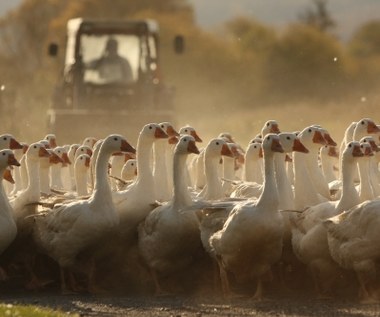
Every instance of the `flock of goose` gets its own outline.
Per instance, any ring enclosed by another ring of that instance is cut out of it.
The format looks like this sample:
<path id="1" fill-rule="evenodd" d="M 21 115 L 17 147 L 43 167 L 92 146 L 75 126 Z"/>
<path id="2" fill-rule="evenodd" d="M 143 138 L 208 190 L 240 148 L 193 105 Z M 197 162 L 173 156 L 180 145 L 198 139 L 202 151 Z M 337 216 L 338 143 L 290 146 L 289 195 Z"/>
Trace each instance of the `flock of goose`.
<path id="1" fill-rule="evenodd" d="M 0 135 L 0 171 L 4 179 L 0 186 L 0 279 L 13 282 L 21 275 L 23 286 L 35 290 L 58 282 L 63 293 L 83 291 L 96 292 L 112 288 L 117 282 L 133 289 L 154 291 L 156 295 L 180 291 L 184 276 L 193 282 L 199 277 L 212 276 L 207 282 L 226 297 L 233 295 L 240 285 L 255 285 L 253 299 L 261 299 L 265 294 L 265 286 L 272 283 L 289 284 L 289 273 L 308 276 L 314 285 L 316 297 L 330 296 L 344 278 L 357 289 L 360 302 L 379 301 L 380 215 L 379 127 L 368 117 L 348 125 L 340 149 L 327 130 L 319 125 L 313 125 L 296 132 L 281 132 L 276 120 L 269 120 L 245 148 L 235 142 L 230 133 L 222 133 L 202 148 L 198 147 L 202 140 L 192 126 L 185 126 L 177 131 L 169 122 L 145 124 L 140 133 L 135 148 L 122 136 L 115 133 L 100 140 L 88 136 L 81 144 L 59 145 L 54 134 L 49 134 L 42 140 L 29 144 L 20 143 L 10 134 Z"/>

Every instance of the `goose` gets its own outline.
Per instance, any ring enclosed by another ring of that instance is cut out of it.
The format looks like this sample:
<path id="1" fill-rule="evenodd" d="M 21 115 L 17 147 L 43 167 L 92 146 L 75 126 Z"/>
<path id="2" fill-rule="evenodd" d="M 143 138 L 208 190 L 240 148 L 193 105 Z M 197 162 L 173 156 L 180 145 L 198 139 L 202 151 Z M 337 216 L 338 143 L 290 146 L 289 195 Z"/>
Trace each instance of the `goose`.
<path id="1" fill-rule="evenodd" d="M 337 176 L 335 171 L 336 167 L 336 163 L 338 162 L 339 155 L 335 146 L 326 145 L 320 148 L 320 158 L 323 174 L 328 184 L 329 184 L 336 181 L 338 177 Z M 329 186 L 329 187 L 331 191 L 330 184 Z"/>
<path id="2" fill-rule="evenodd" d="M 359 297 L 362 302 L 379 302 L 378 291 L 378 261 L 380 257 L 380 252 L 379 248 L 380 238 L 378 229 L 380 224 L 380 209 L 379 200 L 370 200 L 362 203 L 334 217 L 325 220 L 323 224 L 327 230 L 328 242 L 330 253 L 333 259 L 343 268 L 349 270 L 353 270 L 356 274 L 360 286 L 359 293 Z"/>
<path id="3" fill-rule="evenodd" d="M 90 136 L 88 137 L 87 137 L 83 140 L 82 145 L 84 145 L 89 146 L 92 150 L 94 146 L 98 140 L 97 138 Z"/>
<path id="4" fill-rule="evenodd" d="M 188 185 L 200 189 L 204 187 L 205 181 L 203 170 L 203 151 L 201 151 L 200 155 L 195 156 L 190 160 L 188 170 L 189 170 L 188 175 Z M 203 141 L 199 136 L 199 135 L 195 128 L 189 125 L 180 128 L 178 132 L 181 135 L 189 135 L 193 136 L 198 143 L 202 143 Z M 197 181 L 199 183 L 197 186 Z"/>
<path id="5" fill-rule="evenodd" d="M 91 158 L 90 155 L 86 154 L 80 154 L 76 159 L 74 165 L 75 176 L 76 192 L 77 196 L 86 196 L 89 194 L 88 189 L 87 180 L 88 170 L 90 166 L 90 162 Z"/>
<path id="6" fill-rule="evenodd" d="M 121 173 L 121 179 L 127 182 L 132 182 L 135 178 L 137 175 L 137 160 L 135 159 L 129 159 L 123 166 Z"/>
<path id="7" fill-rule="evenodd" d="M 327 200 L 318 193 L 311 178 L 306 162 L 308 154 L 298 152 L 294 152 L 293 155 L 294 177 L 294 189 L 295 209 L 300 210 Z M 319 147 L 325 145 L 326 141 L 323 136 L 319 128 L 315 126 L 310 126 L 303 129 L 298 135 L 299 138 L 306 148 L 314 151 L 318 151 Z"/>
<path id="8" fill-rule="evenodd" d="M 60 157 L 51 149 L 47 149 L 48 153 L 49 153 L 49 157 L 43 158 L 40 159 L 40 188 L 42 195 L 48 196 L 52 194 L 50 186 L 50 169 L 51 165 L 56 164 L 60 164 L 64 163 L 61 157 Z"/>
<path id="9" fill-rule="evenodd" d="M 74 164 L 69 164 L 68 167 L 69 176 L 65 176 L 67 177 L 66 180 L 65 189 L 70 190 L 74 190 L 73 185 L 75 182 Z M 72 143 L 74 144 L 71 144 L 67 153 L 69 161 L 71 162 L 75 162 L 75 154 L 77 150 L 80 146 L 80 144 L 76 143 Z"/>
<path id="10" fill-rule="evenodd" d="M 357 205 L 360 201 L 359 196 L 355 188 L 354 179 L 357 160 L 363 157 L 359 142 L 353 141 L 348 143 L 342 154 L 341 160 L 343 186 L 342 195 L 339 201 L 329 201 L 309 208 L 301 214 L 291 218 L 292 222 L 292 243 L 294 252 L 300 261 L 308 266 L 312 276 L 318 296 L 323 297 L 331 290 L 331 286 L 338 276 L 339 268 L 330 256 L 327 240 L 327 232 L 322 222 L 326 219 L 336 215 L 347 209 Z"/>
<path id="11" fill-rule="evenodd" d="M 24 218 L 30 213 L 32 208 L 27 207 L 28 204 L 38 202 L 41 194 L 40 189 L 40 162 L 41 158 L 48 157 L 50 156 L 44 145 L 38 142 L 31 144 L 25 154 L 25 160 L 28 176 L 28 183 L 26 188 L 20 192 L 16 193 L 15 196 L 10 198 L 10 203 L 14 211 L 14 215 L 19 231 L 25 222 Z"/>
<path id="12" fill-rule="evenodd" d="M 57 164 L 51 165 L 50 170 L 50 187 L 58 190 L 62 190 L 64 188 L 63 184 L 62 175 L 62 168 L 67 168 L 67 165 L 72 163 L 71 162 L 68 157 L 66 149 L 62 146 L 58 146 L 54 148 L 52 148 L 55 154 L 59 156 L 63 161 L 63 163 L 61 164 Z"/>
<path id="13" fill-rule="evenodd" d="M 379 152 L 380 151 L 379 147 L 377 145 L 373 136 L 366 136 L 360 140 L 360 143 L 367 143 L 370 145 L 373 155 L 370 155 L 369 160 L 369 177 L 372 189 L 375 197 L 376 197 L 380 196 L 380 174 L 378 166 L 378 162 L 376 156 L 378 151 Z"/>
<path id="14" fill-rule="evenodd" d="M 14 169 L 13 170 L 14 174 L 14 178 L 15 182 L 13 190 L 10 194 L 10 196 L 16 195 L 15 194 L 19 191 L 20 191 L 25 188 L 24 186 L 23 188 L 23 184 L 26 186 L 26 185 L 23 181 L 21 174 L 21 168 L 16 168 Z M 13 150 L 15 156 L 17 161 L 20 161 L 26 152 L 28 148 L 28 144 L 26 143 L 21 143 L 22 147 L 22 149 L 17 149 Z"/>
<path id="15" fill-rule="evenodd" d="M 113 199 L 116 209 L 120 216 L 120 224 L 121 236 L 128 238 L 136 232 L 137 226 L 149 213 L 153 209 L 152 205 L 156 200 L 154 184 L 154 180 L 151 168 L 152 149 L 154 141 L 164 138 L 168 138 L 168 136 L 157 123 L 151 123 L 145 125 L 140 132 L 137 143 L 137 177 L 135 181 L 124 190 L 113 193 Z"/>
<path id="16" fill-rule="evenodd" d="M 380 128 L 376 125 L 372 119 L 368 118 L 364 118 L 357 122 L 355 126 L 353 133 L 353 140 L 360 141 L 360 139 L 370 134 L 375 134 L 379 132 L 380 132 Z"/>
<path id="17" fill-rule="evenodd" d="M 279 125 L 277 121 L 272 119 L 265 122 L 261 130 L 261 138 L 264 138 L 267 134 L 271 133 L 275 133 L 276 134 L 280 133 Z"/>
<path id="18" fill-rule="evenodd" d="M 255 182 L 262 185 L 263 180 L 263 176 L 261 168 L 262 163 L 258 162 L 262 159 L 262 152 L 260 156 L 261 143 L 257 142 L 250 142 L 247 147 L 245 154 L 244 175 L 244 180 L 250 182 Z"/>
<path id="19" fill-rule="evenodd" d="M 330 191 L 328 185 L 328 183 L 325 178 L 323 174 L 322 170 L 319 166 L 319 160 L 318 153 L 319 155 L 320 146 L 312 146 L 310 149 L 310 154 L 305 157 L 308 169 L 309 175 L 317 192 L 323 197 L 327 200 L 330 200 Z M 336 143 L 331 137 L 327 130 L 318 125 L 315 125 L 320 131 L 327 145 L 336 146 Z"/>
<path id="20" fill-rule="evenodd" d="M 95 181 L 94 190 L 90 198 L 86 200 L 74 201 L 42 212 L 35 216 L 34 238 L 37 244 L 45 253 L 58 262 L 61 272 L 61 289 L 64 294 L 69 291 L 66 282 L 66 277 L 67 271 L 74 268 L 77 255 L 83 251 L 88 247 L 100 239 L 105 238 L 105 233 L 116 228 L 119 222 L 119 216 L 114 207 L 112 200 L 112 193 L 107 178 L 108 162 L 112 153 L 122 151 L 135 152 L 135 149 L 120 135 L 113 134 L 104 139 L 100 148 L 95 165 Z M 89 289 L 93 283 L 91 274 L 89 277 Z"/>
<path id="21" fill-rule="evenodd" d="M 195 254 L 201 247 L 199 232 L 199 223 L 197 217 L 194 212 L 179 212 L 184 207 L 191 204 L 192 200 L 183 173 L 185 172 L 187 155 L 190 153 L 199 154 L 199 151 L 195 144 L 195 139 L 191 136 L 186 135 L 181 137 L 174 151 L 173 181 L 174 185 L 173 197 L 169 202 L 154 209 L 138 227 L 138 243 L 140 252 L 145 261 L 150 269 L 156 288 L 156 295 L 164 293 L 159 282 L 159 274 L 168 274 L 182 270 L 190 265 L 194 260 Z"/>
<path id="22" fill-rule="evenodd" d="M 8 248 L 8 246 L 12 243 L 16 236 L 17 232 L 17 227 L 13 215 L 13 210 L 10 204 L 2 183 L 0 183 L 0 255 Z M 20 164 L 15 157 L 13 152 L 9 149 L 0 150 L 0 173 L 2 176 L 9 166 L 20 166 Z M 2 275 L 6 274 L 1 267 Z"/>
<path id="23" fill-rule="evenodd" d="M 367 200 L 373 200 L 376 196 L 374 190 L 371 183 L 370 174 L 370 158 L 374 156 L 371 145 L 368 143 L 362 142 L 361 147 L 364 154 L 364 158 L 358 162 L 359 180 L 359 185 L 356 187 L 359 193 L 360 201 L 363 202 Z"/>
<path id="24" fill-rule="evenodd" d="M 50 133 L 48 134 L 43 138 L 49 142 L 49 146 L 52 150 L 53 149 L 57 147 L 56 135 L 54 134 Z"/>
<path id="25" fill-rule="evenodd" d="M 112 177 L 111 181 L 111 185 L 113 190 L 120 190 L 120 183 L 119 178 L 121 177 L 123 166 L 131 159 L 135 158 L 135 156 L 130 153 L 126 153 L 118 152 L 120 153 L 116 153 L 111 157 L 110 164 L 111 167 L 110 172 L 110 176 Z"/>
<path id="26" fill-rule="evenodd" d="M 204 151 L 204 168 L 206 179 L 206 184 L 202 191 L 198 193 L 197 197 L 206 200 L 216 200 L 221 199 L 225 197 L 223 190 L 222 182 L 219 176 L 218 171 L 218 166 L 221 156 L 226 156 L 233 157 L 233 154 L 228 146 L 227 142 L 220 138 L 215 138 L 210 140 Z"/>
<path id="27" fill-rule="evenodd" d="M 264 275 L 270 271 L 271 265 L 280 260 L 282 249 L 283 223 L 282 215 L 278 210 L 278 196 L 274 172 L 274 153 L 283 151 L 279 141 L 279 137 L 275 134 L 267 134 L 263 141 L 264 169 L 264 189 L 259 199 L 255 202 L 243 202 L 235 206 L 221 230 L 212 235 L 210 239 L 210 244 L 214 251 L 218 262 L 224 295 L 227 296 L 229 292 L 229 285 L 227 272 L 232 272 L 238 279 L 255 277 L 258 281 L 254 299 L 258 299 L 262 298 L 262 279 Z"/>
<path id="28" fill-rule="evenodd" d="M 222 173 L 223 177 L 222 185 L 224 194 L 228 198 L 233 190 L 232 183 L 236 178 L 236 173 L 238 168 L 237 162 L 240 161 L 244 160 L 244 156 L 242 154 L 239 149 L 239 145 L 235 143 L 227 143 L 233 155 L 232 157 L 227 156 L 223 157 L 223 169 Z"/>
<path id="29" fill-rule="evenodd" d="M 169 161 L 168 157 L 169 155 L 169 143 L 167 139 L 162 139 L 155 142 L 153 147 L 154 151 L 154 163 L 153 174 L 154 178 L 155 188 L 156 197 L 158 201 L 168 201 L 171 197 L 172 188 L 173 184 L 169 180 L 170 176 L 172 179 L 171 173 L 172 167 L 167 165 Z M 170 122 L 163 122 L 159 124 L 161 128 L 165 131 L 169 138 L 179 136 L 179 134 L 174 128 Z"/>

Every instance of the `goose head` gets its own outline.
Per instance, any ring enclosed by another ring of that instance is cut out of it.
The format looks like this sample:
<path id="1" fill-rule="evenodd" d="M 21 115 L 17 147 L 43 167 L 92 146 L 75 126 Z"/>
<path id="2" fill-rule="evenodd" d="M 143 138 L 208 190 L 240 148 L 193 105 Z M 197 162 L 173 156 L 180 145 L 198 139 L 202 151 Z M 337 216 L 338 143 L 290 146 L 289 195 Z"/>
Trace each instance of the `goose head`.
<path id="1" fill-rule="evenodd" d="M 56 147 L 57 147 L 56 136 L 55 134 L 47 134 L 44 139 L 46 139 L 49 143 L 50 148 L 52 148 L 52 149 Z"/>
<path id="2" fill-rule="evenodd" d="M 354 137 L 358 139 L 369 134 L 374 134 L 380 132 L 380 129 L 375 123 L 372 119 L 368 118 L 364 118 L 357 122 L 357 123 L 354 129 Z"/>
<path id="3" fill-rule="evenodd" d="M 74 162 L 78 156 L 82 154 L 86 154 L 90 156 L 91 157 L 93 153 L 92 148 L 90 146 L 86 145 L 82 145 L 78 147 L 75 153 L 74 158 Z"/>
<path id="4" fill-rule="evenodd" d="M 186 135 L 190 135 L 194 137 L 195 141 L 200 143 L 203 142 L 201 138 L 199 136 L 194 128 L 188 125 L 184 127 L 183 127 L 179 130 L 179 134 L 181 135 L 185 134 Z"/>
<path id="5" fill-rule="evenodd" d="M 358 142 L 362 143 L 366 143 L 370 144 L 371 148 L 373 152 L 379 152 L 380 150 L 380 149 L 377 145 L 375 141 L 374 137 L 370 136 L 365 136 L 367 137 L 364 137 Z"/>
<path id="6" fill-rule="evenodd" d="M 234 155 L 228 145 L 226 141 L 220 138 L 211 139 L 205 150 L 205 156 L 210 157 L 216 157 L 220 158 L 220 156 L 234 157 Z"/>
<path id="7" fill-rule="evenodd" d="M 327 144 L 326 140 L 323 135 L 320 128 L 316 126 L 309 126 L 300 132 L 298 136 L 301 141 L 308 149 L 313 148 L 318 148 L 318 149 L 322 146 Z"/>
<path id="8" fill-rule="evenodd" d="M 112 153 L 119 152 L 129 152 L 135 154 L 136 152 L 135 148 L 130 145 L 123 136 L 117 134 L 113 134 L 111 135 L 110 135 L 101 142 L 101 149 L 104 148 L 108 151 Z"/>
<path id="9" fill-rule="evenodd" d="M 135 176 L 137 175 L 137 160 L 135 159 L 129 159 L 123 166 L 121 173 L 121 178 L 124 180 L 130 180 Z"/>
<path id="10" fill-rule="evenodd" d="M 342 153 L 343 157 L 343 160 L 346 160 L 350 158 L 354 158 L 363 157 L 364 155 L 364 151 L 363 153 L 362 148 L 360 142 L 356 141 L 352 141 L 348 143 Z"/>
<path id="11" fill-rule="evenodd" d="M 17 149 L 21 149 L 24 147 L 10 134 L 3 134 L 1 135 L 0 136 L 0 149 L 9 149 L 13 150 Z"/>
<path id="12" fill-rule="evenodd" d="M 370 157 L 374 155 L 374 151 L 373 153 L 372 148 L 370 144 L 368 143 L 363 142 L 361 143 L 360 144 L 361 149 L 364 154 L 365 157 Z"/>
<path id="13" fill-rule="evenodd" d="M 300 140 L 295 133 L 293 133 L 283 132 L 278 134 L 280 141 L 285 153 L 289 153 L 293 151 L 305 153 L 306 153 L 310 152 L 308 150 Z"/>
<path id="14" fill-rule="evenodd" d="M 15 156 L 12 150 L 8 149 L 5 149 L 0 151 L 0 165 L 1 167 L 12 166 L 20 166 L 20 164 L 15 157 Z"/>
<path id="15" fill-rule="evenodd" d="M 168 134 L 161 128 L 159 124 L 153 123 L 148 123 L 150 124 L 146 124 L 142 129 L 140 133 L 140 137 L 141 137 L 145 140 L 149 139 L 154 141 L 158 139 L 168 138 Z"/>
<path id="16" fill-rule="evenodd" d="M 175 148 L 175 153 L 182 154 L 188 154 L 192 153 L 194 154 L 198 154 L 200 153 L 199 150 L 196 145 L 196 141 L 195 138 L 190 135 L 183 135 L 179 140 Z"/>
<path id="17" fill-rule="evenodd" d="M 161 122 L 163 123 L 159 123 L 159 126 L 165 131 L 169 138 L 174 136 L 178 137 L 179 135 L 179 133 L 174 129 L 173 125 L 169 122 Z"/>
<path id="18" fill-rule="evenodd" d="M 284 150 L 280 142 L 280 138 L 279 138 L 278 134 L 270 133 L 266 135 L 263 140 L 262 147 L 265 156 L 266 153 L 273 152 L 284 153 Z"/>
<path id="19" fill-rule="evenodd" d="M 92 149 L 97 141 L 97 138 L 93 137 L 89 136 L 91 137 L 87 137 L 83 140 L 82 145 L 84 145 L 88 146 Z"/>
<path id="20" fill-rule="evenodd" d="M 64 147 L 61 146 L 53 148 L 54 153 L 59 156 L 62 160 L 63 162 L 62 166 L 68 166 L 66 165 L 71 164 L 71 162 L 68 156 L 67 150 Z"/>
<path id="21" fill-rule="evenodd" d="M 44 145 L 38 142 L 37 142 L 35 143 L 30 144 L 26 153 L 26 157 L 27 155 L 28 159 L 30 158 L 34 158 L 38 159 L 41 158 L 45 158 L 45 157 L 49 158 L 50 156 L 49 152 L 47 150 Z"/>
<path id="22" fill-rule="evenodd" d="M 261 130 L 261 136 L 264 137 L 268 134 L 271 133 L 277 134 L 281 132 L 280 131 L 278 123 L 276 120 L 267 120 Z"/>
<path id="23" fill-rule="evenodd" d="M 75 170 L 85 171 L 90 167 L 90 163 L 91 159 L 90 155 L 86 154 L 80 154 L 76 159 L 74 165 Z"/>

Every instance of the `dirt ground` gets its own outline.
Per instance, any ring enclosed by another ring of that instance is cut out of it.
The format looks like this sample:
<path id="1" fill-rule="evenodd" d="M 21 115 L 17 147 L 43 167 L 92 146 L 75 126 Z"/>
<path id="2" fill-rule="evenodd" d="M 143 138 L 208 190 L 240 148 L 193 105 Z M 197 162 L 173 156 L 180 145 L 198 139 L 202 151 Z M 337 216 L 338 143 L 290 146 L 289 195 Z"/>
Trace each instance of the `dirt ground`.
<path id="1" fill-rule="evenodd" d="M 285 296 L 273 293 L 268 294 L 268 298 L 262 301 L 255 301 L 249 298 L 224 299 L 219 296 L 198 295 L 194 296 L 168 296 L 164 297 L 144 296 L 139 297 L 118 295 L 114 296 L 106 295 L 97 296 L 89 295 L 62 295 L 56 292 L 45 292 L 31 293 L 22 292 L 8 293 L 4 292 L 0 297 L 1 303 L 12 304 L 35 305 L 62 310 L 69 313 L 76 313 L 82 316 L 129 316 L 190 317 L 224 316 L 228 317 L 239 316 L 340 316 L 350 317 L 371 316 L 380 316 L 380 304 L 361 304 L 355 299 L 341 299 L 337 298 L 331 299 L 315 299 L 311 294 L 292 293 Z"/>
<path id="2" fill-rule="evenodd" d="M 188 297 L 168 297 L 162 298 L 142 297 L 104 296 L 100 297 L 88 296 L 65 296 L 54 294 L 44 294 L 20 295 L 14 296 L 8 295 L 2 296 L 2 302 L 16 304 L 30 304 L 62 310 L 66 312 L 77 313 L 81 316 L 168 316 L 194 316 L 198 317 L 205 316 L 353 316 L 380 316 L 380 305 L 362 305 L 346 301 L 313 300 L 305 298 L 270 298 L 264 301 L 257 302 L 247 299 L 224 300 L 220 298 Z"/>

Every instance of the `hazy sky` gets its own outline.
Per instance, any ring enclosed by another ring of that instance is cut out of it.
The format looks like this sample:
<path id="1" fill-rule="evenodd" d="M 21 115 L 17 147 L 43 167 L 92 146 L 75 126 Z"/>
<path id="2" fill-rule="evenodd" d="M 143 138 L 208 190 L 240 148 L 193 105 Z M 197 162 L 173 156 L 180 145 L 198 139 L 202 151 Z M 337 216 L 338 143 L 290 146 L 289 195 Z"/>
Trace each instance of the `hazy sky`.
<path id="1" fill-rule="evenodd" d="M 211 29 L 221 25 L 224 22 L 237 15 L 246 15 L 254 18 L 261 22 L 278 27 L 280 27 L 298 19 L 299 14 L 312 5 L 312 0 L 188 0 L 195 8 L 197 23 L 203 27 Z M 351 35 L 353 31 L 362 23 L 371 19 L 380 19 L 380 0 L 328 0 L 328 7 L 334 18 L 338 23 L 336 31 L 344 40 Z M 0 16 L 8 10 L 18 5 L 22 0 L 0 0 Z M 77 0 L 68 0 L 71 1 L 79 1 Z"/>

